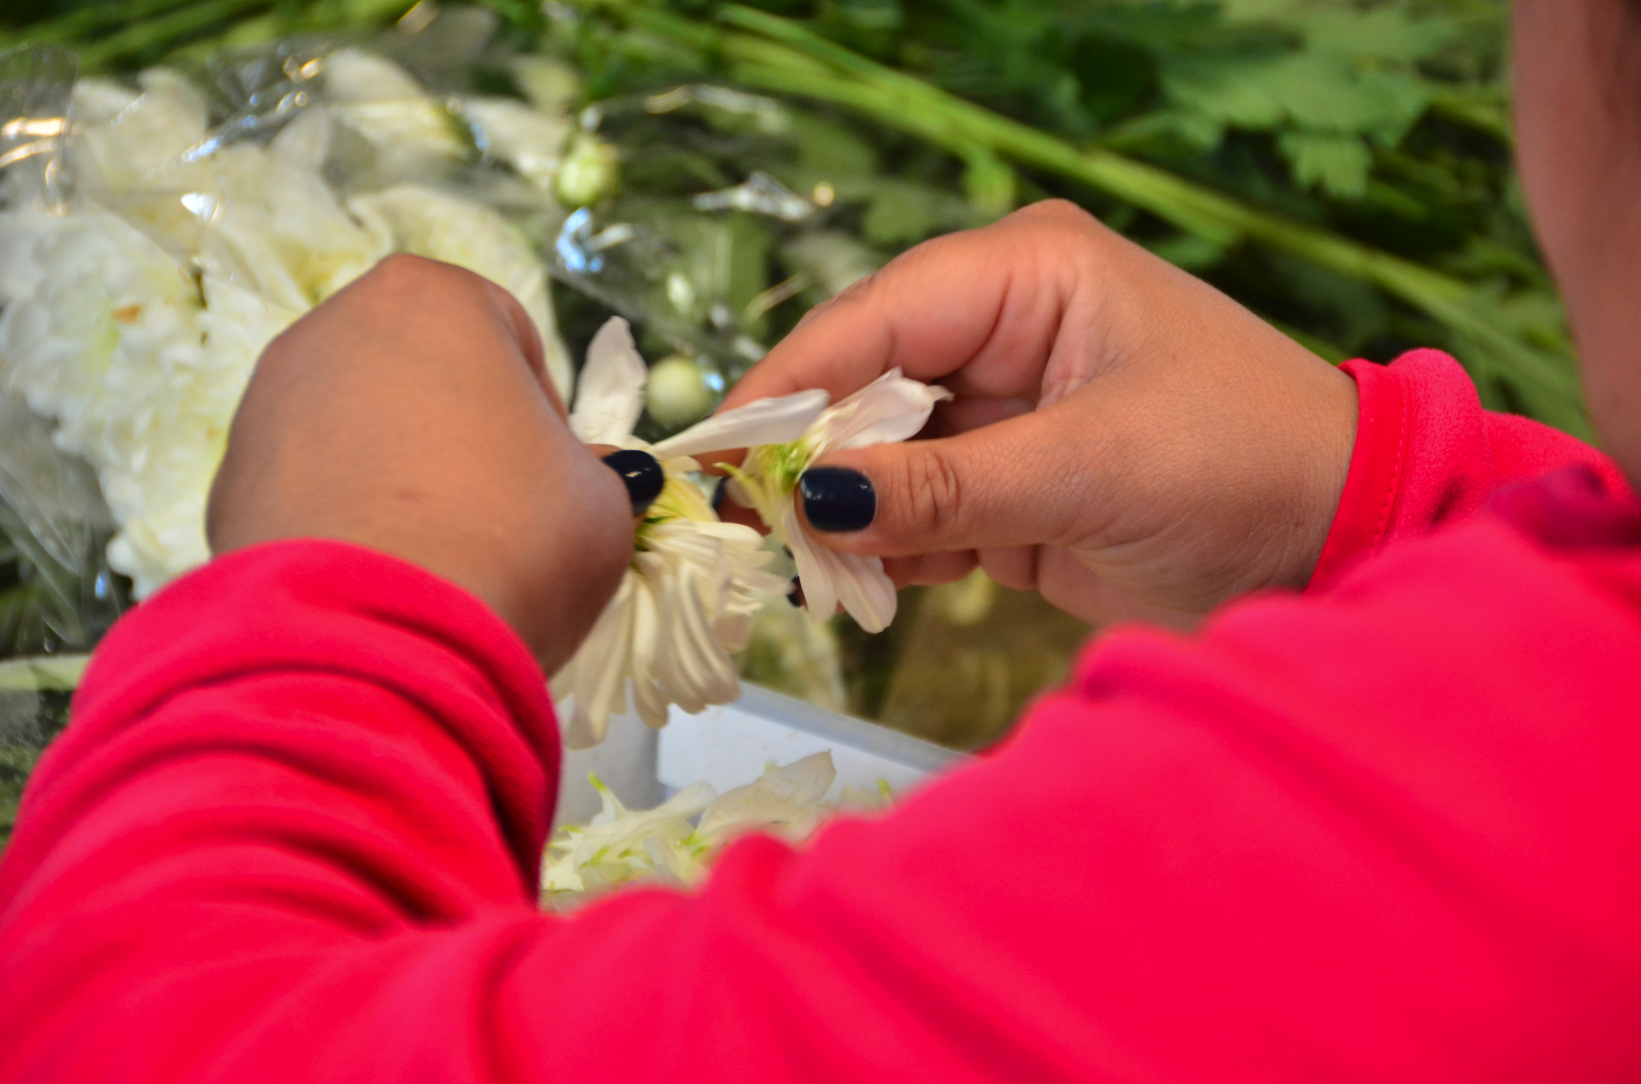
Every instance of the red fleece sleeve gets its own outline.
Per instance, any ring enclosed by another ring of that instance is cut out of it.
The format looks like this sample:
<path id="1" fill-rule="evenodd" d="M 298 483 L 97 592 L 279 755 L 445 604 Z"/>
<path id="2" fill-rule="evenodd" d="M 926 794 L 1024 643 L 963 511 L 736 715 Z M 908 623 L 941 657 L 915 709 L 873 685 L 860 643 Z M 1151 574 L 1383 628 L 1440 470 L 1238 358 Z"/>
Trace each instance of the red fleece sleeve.
<path id="1" fill-rule="evenodd" d="M 0 1082 L 148 1084 L 437 1081 L 491 1082 L 980 1081 L 1594 1081 L 1641 1077 L 1641 734 L 1633 720 L 1641 695 L 1641 513 L 1622 513 L 1599 553 L 1557 557 L 1489 516 L 1376 561 L 1326 597 L 1256 599 L 1219 617 L 1194 641 L 1153 631 L 1112 635 L 1089 654 L 1071 687 L 1038 705 L 1004 749 L 927 787 L 878 820 L 838 820 L 802 851 L 759 837 L 731 845 L 700 892 L 622 891 L 566 919 L 535 912 L 533 875 L 550 808 L 555 736 L 542 680 L 519 642 L 472 598 L 397 561 L 330 543 L 285 543 L 232 555 L 166 589 L 125 619 L 98 652 L 68 730 L 39 767 L 0 870 Z"/>
<path id="2" fill-rule="evenodd" d="M 1345 489 L 1311 585 L 1324 590 L 1361 559 L 1398 539 L 1421 536 L 1442 523 L 1477 512 L 1498 485 L 1533 478 L 1564 466 L 1583 465 L 1592 468 L 1612 493 L 1626 492 L 1628 485 L 1612 460 L 1577 439 L 1530 419 L 1485 411 L 1467 374 L 1450 356 L 1435 350 L 1416 350 L 1387 367 L 1356 359 L 1342 366 L 1358 383 L 1360 421 Z"/>

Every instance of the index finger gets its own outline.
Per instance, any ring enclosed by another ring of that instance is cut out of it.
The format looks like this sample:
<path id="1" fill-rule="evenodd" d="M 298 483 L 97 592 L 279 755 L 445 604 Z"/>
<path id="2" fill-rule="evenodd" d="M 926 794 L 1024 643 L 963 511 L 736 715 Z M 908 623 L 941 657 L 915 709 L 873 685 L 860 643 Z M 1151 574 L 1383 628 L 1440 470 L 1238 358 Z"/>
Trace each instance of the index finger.
<path id="1" fill-rule="evenodd" d="M 1073 205 L 1052 201 L 1023 209 L 987 227 L 937 238 L 917 246 L 814 310 L 730 391 L 722 408 L 811 388 L 824 388 L 836 399 L 854 392 L 896 366 L 918 381 L 941 383 L 960 395 L 1034 399 L 1069 318 L 1091 324 L 1078 301 L 1089 296 L 1082 243 L 1101 232 L 1097 222 Z"/>

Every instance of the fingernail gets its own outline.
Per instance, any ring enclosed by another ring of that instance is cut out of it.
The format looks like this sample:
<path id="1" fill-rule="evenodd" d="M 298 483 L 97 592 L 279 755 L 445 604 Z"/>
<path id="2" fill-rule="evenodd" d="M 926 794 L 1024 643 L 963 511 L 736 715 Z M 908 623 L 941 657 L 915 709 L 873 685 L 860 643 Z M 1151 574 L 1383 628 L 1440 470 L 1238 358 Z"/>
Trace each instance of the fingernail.
<path id="1" fill-rule="evenodd" d="M 730 479 L 726 477 L 720 478 L 711 498 L 711 507 L 715 513 L 720 513 L 727 494 L 727 489 Z"/>
<path id="2" fill-rule="evenodd" d="M 834 467 L 816 467 L 804 472 L 799 479 L 805 513 L 810 524 L 818 530 L 829 532 L 846 532 L 860 530 L 870 525 L 875 516 L 876 504 L 875 492 L 869 480 L 858 471 Z"/>
<path id="3" fill-rule="evenodd" d="M 642 515 L 661 493 L 665 483 L 665 477 L 661 466 L 654 456 L 641 450 L 623 449 L 605 456 L 602 461 L 620 476 L 629 493 L 633 516 Z"/>
<path id="4" fill-rule="evenodd" d="M 801 608 L 804 602 L 799 577 L 793 576 L 791 580 L 789 591 L 786 596 L 787 601 L 795 608 Z"/>

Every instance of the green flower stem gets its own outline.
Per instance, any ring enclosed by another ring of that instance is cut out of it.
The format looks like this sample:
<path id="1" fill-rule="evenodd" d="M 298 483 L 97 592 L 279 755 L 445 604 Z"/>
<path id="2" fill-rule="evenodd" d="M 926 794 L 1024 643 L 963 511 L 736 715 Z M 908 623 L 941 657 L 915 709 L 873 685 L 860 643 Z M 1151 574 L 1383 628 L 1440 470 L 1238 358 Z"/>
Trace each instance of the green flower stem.
<path id="1" fill-rule="evenodd" d="M 88 71 L 100 70 L 119 60 L 151 50 L 167 48 L 184 38 L 213 27 L 227 19 L 274 6 L 275 0 L 207 0 L 170 11 L 156 17 L 132 23 L 122 30 L 81 47 L 78 52 L 82 69 Z"/>
<path id="2" fill-rule="evenodd" d="M 1576 373 L 1566 358 L 1535 349 L 1503 330 L 1497 303 L 1457 279 L 1326 230 L 1257 208 L 1157 167 L 1102 149 L 1083 149 L 869 60 L 785 19 L 732 4 L 720 9 L 718 19 L 744 32 L 707 33 L 704 28 L 651 7 L 634 5 L 621 10 L 630 25 L 649 34 L 678 41 L 723 60 L 734 78 L 761 89 L 825 100 L 866 113 L 884 125 L 910 132 L 968 158 L 976 148 L 1095 187 L 1160 217 L 1187 232 L 1224 246 L 1247 240 L 1383 289 L 1445 325 L 1469 351 L 1466 360 L 1483 380 L 1507 377 L 1520 387 L 1541 419 L 1583 436 L 1589 432 Z"/>
<path id="3" fill-rule="evenodd" d="M 186 4 L 190 0 L 131 0 L 125 3 L 102 3 L 90 5 L 70 13 L 3 36 L 5 45 L 42 45 L 74 42 L 110 27 L 160 15 Z"/>

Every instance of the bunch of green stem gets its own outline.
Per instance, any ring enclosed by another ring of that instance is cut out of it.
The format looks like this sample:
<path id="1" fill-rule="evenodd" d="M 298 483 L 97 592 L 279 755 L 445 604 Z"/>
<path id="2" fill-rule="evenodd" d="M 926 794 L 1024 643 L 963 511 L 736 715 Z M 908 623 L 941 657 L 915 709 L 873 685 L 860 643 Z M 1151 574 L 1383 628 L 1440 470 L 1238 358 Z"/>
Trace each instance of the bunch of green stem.
<path id="1" fill-rule="evenodd" d="M 600 8 L 624 21 L 634 51 L 686 49 L 721 67 L 736 82 L 766 91 L 817 99 L 858 111 L 882 125 L 921 137 L 968 162 L 971 171 L 993 175 L 1007 163 L 1059 176 L 1109 194 L 1217 246 L 1252 243 L 1379 288 L 1444 326 L 1485 393 L 1497 402 L 1500 386 L 1511 387 L 1521 408 L 1547 422 L 1584 437 L 1590 434 L 1577 375 L 1569 357 L 1509 332 L 1510 321 L 1499 299 L 1469 283 L 1322 228 L 1253 206 L 1149 164 L 1097 147 L 1080 147 L 941 90 L 920 79 L 879 64 L 783 18 L 731 3 L 718 9 L 716 25 L 680 18 L 654 6 L 631 5 Z"/>

